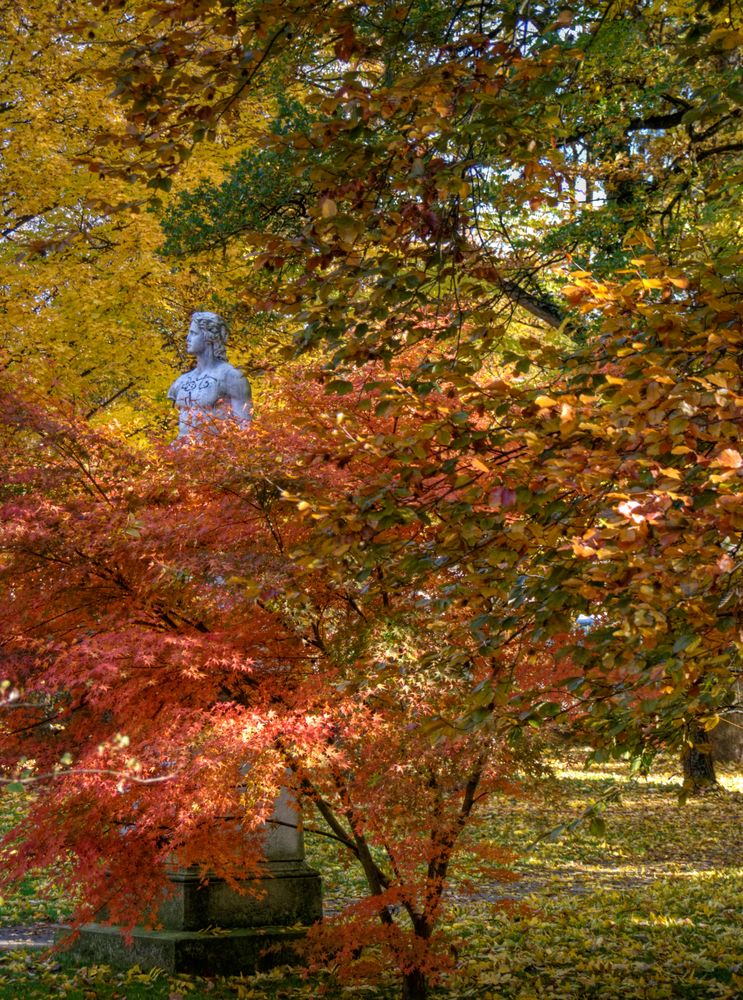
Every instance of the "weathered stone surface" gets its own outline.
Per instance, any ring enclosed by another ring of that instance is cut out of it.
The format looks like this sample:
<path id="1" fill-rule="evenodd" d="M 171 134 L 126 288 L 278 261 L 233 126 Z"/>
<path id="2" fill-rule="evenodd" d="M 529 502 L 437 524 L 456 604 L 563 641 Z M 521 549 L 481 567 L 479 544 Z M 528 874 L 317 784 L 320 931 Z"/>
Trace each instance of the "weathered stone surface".
<path id="1" fill-rule="evenodd" d="M 306 865 L 303 836 L 296 806 L 286 789 L 280 795 L 267 828 L 265 844 L 266 861 L 261 872 L 239 882 L 239 891 L 215 876 L 204 879 L 197 868 L 185 869 L 174 866 L 167 872 L 170 885 L 158 912 L 160 930 L 137 928 L 128 944 L 119 928 L 100 924 L 85 925 L 70 951 L 76 959 L 125 966 L 159 967 L 177 973 L 226 975 L 251 972 L 296 960 L 296 947 L 291 945 L 305 934 L 304 928 L 322 919 L 322 882 L 319 874 Z M 219 933 L 205 933 L 206 928 L 219 928 Z"/>
<path id="2" fill-rule="evenodd" d="M 252 974 L 282 964 L 292 964 L 298 961 L 297 947 L 305 933 L 303 929 L 282 927 L 238 928 L 218 933 L 192 932 L 170 930 L 156 931 L 136 928 L 129 943 L 117 927 L 92 924 L 83 928 L 73 947 L 73 954 L 81 961 L 92 964 L 104 964 L 125 968 L 137 965 L 144 969 L 161 968 L 171 974 L 222 975 Z"/>
<path id="3" fill-rule="evenodd" d="M 295 801 L 286 788 L 282 788 L 278 796 L 272 815 L 268 822 L 263 847 L 267 860 L 272 862 L 305 861 L 305 848 L 300 815 Z"/>
<path id="4" fill-rule="evenodd" d="M 286 788 L 280 792 L 271 816 L 265 825 L 263 847 L 266 860 L 260 872 L 240 881 L 238 889 L 213 876 L 204 878 L 198 868 L 184 869 L 174 866 L 167 873 L 170 886 L 158 911 L 159 929 L 136 928 L 131 938 L 124 937 L 120 928 L 101 923 L 85 925 L 71 947 L 72 955 L 81 960 L 124 966 L 158 967 L 174 973 L 213 974 L 250 973 L 294 960 L 297 956 L 296 942 L 304 936 L 306 927 L 322 919 L 322 885 L 320 876 L 306 865 L 300 810 Z M 187 339 L 187 351 L 196 357 L 196 367 L 175 381 L 167 393 L 179 409 L 180 437 L 200 439 L 204 430 L 216 431 L 225 418 L 248 423 L 252 413 L 250 386 L 241 373 L 226 361 L 227 326 L 217 314 L 194 312 Z M 97 919 L 106 920 L 105 911 Z"/>
<path id="5" fill-rule="evenodd" d="M 304 936 L 305 928 L 322 918 L 322 885 L 320 876 L 302 860 L 266 862 L 265 874 L 241 881 L 239 893 L 221 879 L 211 878 L 204 881 L 196 870 L 175 869 L 168 873 L 171 891 L 159 910 L 160 930 L 136 928 L 131 942 L 127 942 L 120 928 L 101 924 L 85 925 L 71 947 L 71 955 L 81 961 L 94 961 L 127 967 L 137 964 L 145 968 L 159 967 L 171 972 L 208 975 L 248 974 L 280 964 L 289 964 L 297 959 L 296 942 Z"/>
<path id="6" fill-rule="evenodd" d="M 266 865 L 265 875 L 244 880 L 240 883 L 241 893 L 235 890 L 222 880 L 211 878 L 205 884 L 196 871 L 177 870 L 169 874 L 170 892 L 159 911 L 159 918 L 166 929 L 191 931 L 210 926 L 226 928 L 273 926 L 309 925 L 322 918 L 322 892 L 320 876 L 302 860 L 284 862 L 272 861 Z"/>

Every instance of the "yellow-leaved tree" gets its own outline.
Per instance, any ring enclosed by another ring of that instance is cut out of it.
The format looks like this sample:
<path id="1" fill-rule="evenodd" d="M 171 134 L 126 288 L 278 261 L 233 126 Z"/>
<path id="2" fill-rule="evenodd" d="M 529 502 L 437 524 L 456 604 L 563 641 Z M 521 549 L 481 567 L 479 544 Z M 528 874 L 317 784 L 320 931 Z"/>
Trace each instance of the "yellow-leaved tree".
<path id="1" fill-rule="evenodd" d="M 113 157 L 109 139 L 128 127 L 107 71 L 126 43 L 132 26 L 122 10 L 104 11 L 96 3 L 20 0 L 0 12 L 0 178 L 2 217 L 0 232 L 0 310 L 3 316 L 5 362 L 43 395 L 51 393 L 74 403 L 92 417 L 115 417 L 135 432 L 170 421 L 164 393 L 175 372 L 187 364 L 181 344 L 192 308 L 221 308 L 230 280 L 230 261 L 209 253 L 185 264 L 161 254 L 163 239 L 158 213 L 181 188 L 221 180 L 226 162 L 252 143 L 264 117 L 249 103 L 208 142 L 200 143 L 200 155 L 187 163 L 183 151 L 173 163 L 175 183 L 160 170 L 122 176 L 109 163 L 122 155 L 119 144 Z M 251 339 L 245 329 L 237 329 L 233 351 L 237 361 L 250 365 L 251 355 L 241 348 Z M 137 142 L 123 156 L 136 163 Z M 95 25 L 84 31 L 85 17 L 96 15 Z"/>

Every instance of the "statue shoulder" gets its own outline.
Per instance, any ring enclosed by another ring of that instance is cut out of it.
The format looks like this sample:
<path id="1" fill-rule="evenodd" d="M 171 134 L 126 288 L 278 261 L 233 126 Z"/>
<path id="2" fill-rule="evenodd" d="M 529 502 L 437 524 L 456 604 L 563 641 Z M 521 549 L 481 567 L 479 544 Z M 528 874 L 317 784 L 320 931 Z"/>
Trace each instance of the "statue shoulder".
<path id="1" fill-rule="evenodd" d="M 219 376 L 220 386 L 226 390 L 243 389 L 248 388 L 248 382 L 245 376 L 241 370 L 236 368 L 227 362 L 225 362 Z M 230 391 L 230 395 L 235 394 Z"/>
<path id="2" fill-rule="evenodd" d="M 187 378 L 190 372 L 182 374 L 175 379 L 170 386 L 167 392 L 167 398 L 175 400 L 181 383 Z"/>

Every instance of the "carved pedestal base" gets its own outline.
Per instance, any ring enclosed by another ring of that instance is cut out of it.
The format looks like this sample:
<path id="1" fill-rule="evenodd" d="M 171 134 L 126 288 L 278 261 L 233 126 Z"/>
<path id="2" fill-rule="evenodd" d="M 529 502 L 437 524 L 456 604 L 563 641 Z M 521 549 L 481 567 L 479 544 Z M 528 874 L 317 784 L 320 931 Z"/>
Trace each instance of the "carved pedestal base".
<path id="1" fill-rule="evenodd" d="M 207 927 L 216 927 L 224 929 L 275 926 L 309 925 L 322 918 L 322 893 L 320 876 L 302 860 L 268 862 L 264 875 L 240 882 L 241 892 L 237 892 L 220 879 L 210 879 L 203 884 L 197 872 L 182 869 L 173 871 L 169 876 L 173 891 L 160 907 L 159 920 L 167 930 L 197 931 Z"/>
<path id="2" fill-rule="evenodd" d="M 136 928 L 131 943 L 127 943 L 118 927 L 90 924 L 83 929 L 72 951 L 75 958 L 87 964 L 104 964 L 125 969 L 138 964 L 143 969 L 161 968 L 170 974 L 199 975 L 203 976 L 251 974 L 277 966 L 297 962 L 296 943 L 304 937 L 304 930 L 283 927 L 237 928 L 216 935 L 195 931 L 152 931 Z"/>
<path id="3" fill-rule="evenodd" d="M 144 968 L 162 968 L 171 973 L 210 975 L 249 974 L 281 964 L 289 964 L 296 959 L 295 943 L 305 935 L 304 928 L 322 918 L 322 893 L 320 876 L 301 861 L 269 861 L 264 875 L 241 882 L 240 894 L 220 879 L 201 880 L 195 871 L 177 869 L 170 873 L 171 890 L 159 911 L 160 930 L 135 929 L 131 943 L 127 943 L 119 928 L 98 924 L 85 925 L 71 951 L 82 961 L 128 967 L 137 964 Z"/>
<path id="4" fill-rule="evenodd" d="M 100 924 L 85 925 L 71 952 L 82 961 L 122 966 L 160 967 L 171 973 L 206 975 L 248 974 L 297 960 L 296 943 L 306 934 L 304 929 L 322 918 L 322 888 L 320 875 L 305 864 L 303 839 L 295 808 L 286 792 L 282 792 L 267 830 L 265 842 L 266 862 L 261 874 L 240 882 L 240 893 L 218 878 L 201 879 L 197 870 L 174 868 L 168 871 L 169 890 L 158 912 L 160 930 L 136 928 L 129 944 L 119 928 Z"/>

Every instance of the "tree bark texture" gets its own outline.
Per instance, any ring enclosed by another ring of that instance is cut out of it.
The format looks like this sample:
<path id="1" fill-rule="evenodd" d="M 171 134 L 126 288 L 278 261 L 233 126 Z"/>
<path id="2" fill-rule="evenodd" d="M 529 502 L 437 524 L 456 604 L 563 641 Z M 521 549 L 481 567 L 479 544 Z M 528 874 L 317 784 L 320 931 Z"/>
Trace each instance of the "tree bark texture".
<path id="1" fill-rule="evenodd" d="M 695 722 L 689 722 L 687 730 L 687 743 L 682 752 L 682 763 L 685 786 L 692 795 L 710 787 L 717 784 L 713 755 L 708 734 Z"/>

